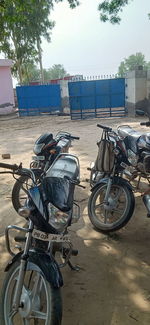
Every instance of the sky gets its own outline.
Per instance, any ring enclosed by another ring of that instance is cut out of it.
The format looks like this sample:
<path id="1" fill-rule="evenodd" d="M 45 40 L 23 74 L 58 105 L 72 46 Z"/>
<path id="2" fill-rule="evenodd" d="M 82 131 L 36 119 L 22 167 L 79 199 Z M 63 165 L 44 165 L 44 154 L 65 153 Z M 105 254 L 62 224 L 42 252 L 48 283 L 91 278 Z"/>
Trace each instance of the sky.
<path id="1" fill-rule="evenodd" d="M 55 21 L 56 24 L 52 31 L 51 39 L 51 43 L 47 43 L 44 39 L 42 42 L 43 56 L 43 64 L 44 68 L 48 68 L 55 64 L 62 64 L 67 72 L 73 75 L 80 74 L 86 76 L 97 76 L 117 73 L 120 62 L 132 54 L 136 54 L 137 52 L 141 52 L 145 55 L 146 61 L 150 61 L 150 38 L 149 34 L 150 28 L 150 21 L 148 18 L 148 13 L 150 13 L 150 0 L 136 0 L 130 1 L 130 4 L 124 8 L 121 14 L 122 21 L 121 21 L 120 25 L 113 25 L 108 22 L 106 23 L 101 22 L 99 18 L 98 5 L 102 0 L 80 0 L 80 6 L 74 9 L 70 9 L 67 0 L 63 2 L 56 4 L 53 11 L 51 12 L 50 19 Z"/>

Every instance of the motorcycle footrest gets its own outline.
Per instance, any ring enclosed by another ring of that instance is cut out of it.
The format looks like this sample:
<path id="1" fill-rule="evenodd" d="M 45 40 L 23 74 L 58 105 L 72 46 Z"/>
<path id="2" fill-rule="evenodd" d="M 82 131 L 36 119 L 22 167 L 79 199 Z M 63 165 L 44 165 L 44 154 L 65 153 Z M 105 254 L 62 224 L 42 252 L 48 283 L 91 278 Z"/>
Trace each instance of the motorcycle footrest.
<path id="1" fill-rule="evenodd" d="M 14 239 L 16 242 L 26 242 L 26 237 L 20 236 L 15 236 Z"/>
<path id="2" fill-rule="evenodd" d="M 77 256 L 78 254 L 78 250 L 73 249 L 72 252 L 72 256 Z"/>

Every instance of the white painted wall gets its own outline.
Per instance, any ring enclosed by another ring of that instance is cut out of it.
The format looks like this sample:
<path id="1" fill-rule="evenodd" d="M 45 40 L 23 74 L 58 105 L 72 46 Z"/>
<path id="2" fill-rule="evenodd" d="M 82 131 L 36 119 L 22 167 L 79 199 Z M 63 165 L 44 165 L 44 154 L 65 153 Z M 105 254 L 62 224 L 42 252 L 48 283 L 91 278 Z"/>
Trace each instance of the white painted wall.
<path id="1" fill-rule="evenodd" d="M 0 105 L 7 104 L 5 103 L 9 103 L 12 105 L 5 105 L 4 107 L 0 107 L 0 114 L 7 114 L 13 111 L 14 101 L 13 83 L 12 82 L 11 69 L 12 61 L 10 60 L 4 60 L 0 59 Z"/>

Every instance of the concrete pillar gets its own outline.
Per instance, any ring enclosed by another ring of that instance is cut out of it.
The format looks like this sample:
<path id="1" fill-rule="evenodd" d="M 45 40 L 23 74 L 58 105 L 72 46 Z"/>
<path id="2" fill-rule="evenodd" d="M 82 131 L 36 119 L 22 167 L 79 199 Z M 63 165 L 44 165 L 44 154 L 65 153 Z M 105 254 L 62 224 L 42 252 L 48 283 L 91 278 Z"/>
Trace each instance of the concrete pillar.
<path id="1" fill-rule="evenodd" d="M 135 115 L 136 109 L 146 110 L 145 104 L 147 107 L 147 71 L 142 70 L 137 68 L 135 71 L 131 71 L 127 72 L 126 77 L 126 90 L 125 94 L 126 98 L 126 107 L 128 111 L 128 116 L 130 117 L 134 117 Z"/>
<path id="2" fill-rule="evenodd" d="M 147 97 L 149 100 L 150 96 L 150 70 L 148 70 L 147 73 Z"/>
<path id="3" fill-rule="evenodd" d="M 126 73 L 126 77 L 125 84 L 126 85 L 125 92 L 125 105 L 128 112 L 128 116 L 131 117 L 135 116 L 135 71 L 130 71 Z"/>
<path id="4" fill-rule="evenodd" d="M 68 80 L 60 80 L 61 97 L 62 103 L 62 109 L 64 113 L 66 113 L 70 114 L 69 96 L 68 85 Z"/>

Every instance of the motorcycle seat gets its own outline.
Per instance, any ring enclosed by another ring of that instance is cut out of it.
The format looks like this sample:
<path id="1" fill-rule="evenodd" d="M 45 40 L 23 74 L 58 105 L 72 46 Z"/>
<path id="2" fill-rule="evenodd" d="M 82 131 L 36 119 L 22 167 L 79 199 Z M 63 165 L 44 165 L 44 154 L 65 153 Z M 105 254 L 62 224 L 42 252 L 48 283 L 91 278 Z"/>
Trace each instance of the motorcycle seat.
<path id="1" fill-rule="evenodd" d="M 120 137 L 121 136 L 122 138 L 131 137 L 136 141 L 139 139 L 142 134 L 141 132 L 137 131 L 136 131 L 131 127 L 128 125 L 123 125 L 119 126 L 117 130 Z"/>
<path id="2" fill-rule="evenodd" d="M 132 150 L 136 155 L 138 151 L 138 144 L 139 140 L 141 137 L 142 133 L 138 131 L 136 131 L 131 127 L 128 125 L 123 125 L 118 127 L 118 135 L 122 138 L 126 145 L 128 149 Z"/>
<path id="3" fill-rule="evenodd" d="M 66 155 L 64 154 L 57 158 L 56 159 L 47 171 L 46 173 L 46 177 L 53 177 L 62 178 L 67 177 L 73 180 L 76 180 L 79 176 L 79 168 L 76 157 L 70 155 Z"/>

